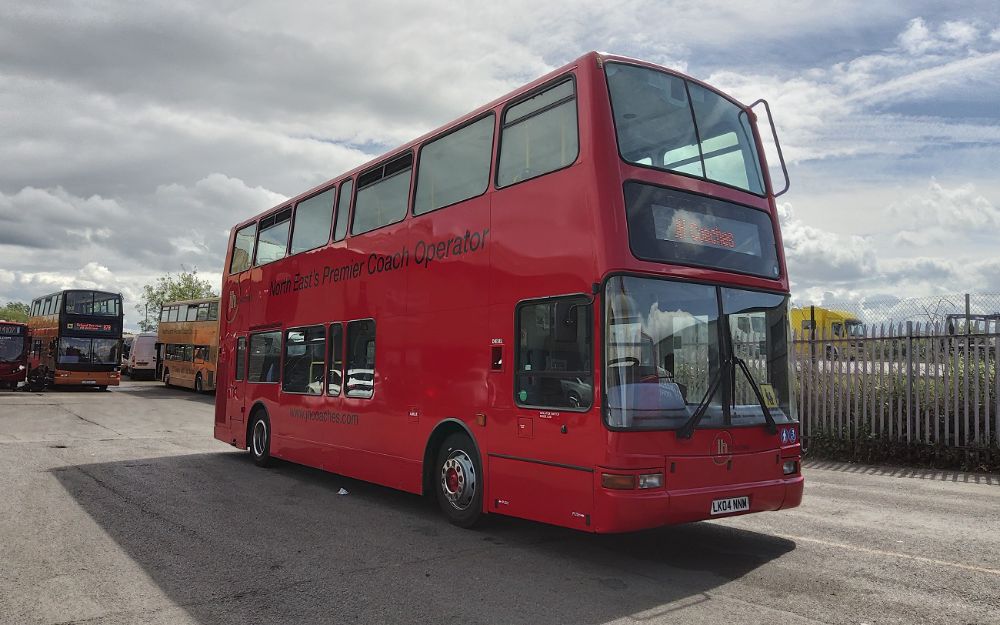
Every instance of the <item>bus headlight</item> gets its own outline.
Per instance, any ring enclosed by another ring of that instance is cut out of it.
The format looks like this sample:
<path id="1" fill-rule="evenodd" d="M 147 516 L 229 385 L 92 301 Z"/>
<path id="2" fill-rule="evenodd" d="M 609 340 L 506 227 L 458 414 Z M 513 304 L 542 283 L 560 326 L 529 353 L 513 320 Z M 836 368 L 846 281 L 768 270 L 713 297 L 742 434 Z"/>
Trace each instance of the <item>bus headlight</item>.
<path id="1" fill-rule="evenodd" d="M 638 484 L 638 488 L 641 489 L 660 488 L 663 484 L 663 473 L 652 473 L 650 474 L 643 474 L 639 475 Z"/>
<path id="2" fill-rule="evenodd" d="M 783 471 L 784 475 L 792 475 L 798 473 L 798 461 L 794 460 L 789 460 L 783 462 Z"/>

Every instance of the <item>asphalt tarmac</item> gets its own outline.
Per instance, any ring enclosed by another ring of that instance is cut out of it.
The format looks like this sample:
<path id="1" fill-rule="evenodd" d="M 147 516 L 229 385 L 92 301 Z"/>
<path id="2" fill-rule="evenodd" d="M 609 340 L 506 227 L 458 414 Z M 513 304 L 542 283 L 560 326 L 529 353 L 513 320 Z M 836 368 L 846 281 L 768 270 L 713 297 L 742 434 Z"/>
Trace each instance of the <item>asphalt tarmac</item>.
<path id="1" fill-rule="evenodd" d="M 255 623 L 519 623 L 532 624 L 675 623 L 1000 624 L 1000 476 L 807 462 L 805 501 L 799 509 L 666 528 L 627 535 L 595 536 L 504 517 L 491 517 L 484 527 L 469 531 L 450 526 L 429 501 L 413 495 L 286 463 L 260 470 L 246 454 L 212 439 L 213 396 L 127 380 L 119 389 L 0 394 L 0 623 L 176 624 Z"/>

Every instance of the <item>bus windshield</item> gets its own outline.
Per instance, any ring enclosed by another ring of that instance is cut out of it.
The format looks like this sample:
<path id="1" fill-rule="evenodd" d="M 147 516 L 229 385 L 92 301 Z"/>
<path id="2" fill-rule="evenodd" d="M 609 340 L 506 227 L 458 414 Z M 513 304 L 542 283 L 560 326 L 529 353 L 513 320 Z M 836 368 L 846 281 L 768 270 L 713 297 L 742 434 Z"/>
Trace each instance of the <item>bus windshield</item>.
<path id="1" fill-rule="evenodd" d="M 620 153 L 625 160 L 632 163 L 685 174 L 717 182 L 762 195 L 764 186 L 756 143 L 747 113 L 734 102 L 700 85 L 672 74 L 640 66 L 608 62 L 605 69 L 609 88 Z"/>
<path id="2" fill-rule="evenodd" d="M 642 429 L 679 429 L 706 403 L 699 427 L 715 427 L 765 424 L 766 418 L 757 394 L 761 395 L 773 419 L 780 423 L 794 420 L 793 399 L 790 394 L 787 342 L 787 298 L 781 295 L 656 279 L 623 276 L 610 279 L 606 292 L 605 371 L 608 426 L 619 428 Z M 753 380 L 736 370 L 735 362 L 742 360 Z"/>
<path id="3" fill-rule="evenodd" d="M 0 362 L 16 362 L 22 358 L 24 350 L 24 337 L 20 336 L 16 336 L 0 335 Z"/>
<path id="4" fill-rule="evenodd" d="M 72 338 L 66 337 L 59 340 L 58 364 L 62 365 L 69 364 L 118 364 L 118 354 L 119 348 L 117 339 L 106 339 Z"/>

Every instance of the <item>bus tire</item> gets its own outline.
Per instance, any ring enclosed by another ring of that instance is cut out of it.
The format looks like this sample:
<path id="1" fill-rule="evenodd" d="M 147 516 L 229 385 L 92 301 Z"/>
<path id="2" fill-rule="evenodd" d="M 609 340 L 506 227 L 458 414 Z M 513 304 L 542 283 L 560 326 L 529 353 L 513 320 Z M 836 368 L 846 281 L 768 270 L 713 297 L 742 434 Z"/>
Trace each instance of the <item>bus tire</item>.
<path id="1" fill-rule="evenodd" d="M 204 391 L 203 386 L 202 376 L 200 372 L 195 375 L 196 377 L 194 383 L 194 389 L 196 393 L 201 393 Z"/>
<path id="2" fill-rule="evenodd" d="M 108 390 L 108 387 L 105 385 L 100 385 L 96 387 L 99 392 L 103 392 Z"/>
<path id="3" fill-rule="evenodd" d="M 170 381 L 170 374 L 169 369 L 165 369 L 163 373 L 163 377 L 162 380 L 165 386 L 169 387 L 171 386 Z"/>
<path id="4" fill-rule="evenodd" d="M 447 436 L 439 450 L 435 467 L 434 480 L 438 503 L 444 514 L 452 524 L 464 528 L 471 528 L 479 522 L 482 516 L 483 486 L 483 476 L 480 459 L 472 440 L 467 434 L 457 432 Z"/>
<path id="5" fill-rule="evenodd" d="M 270 459 L 270 444 L 271 430 L 268 417 L 266 411 L 261 408 L 253 412 L 248 438 L 248 447 L 255 463 L 261 467 L 266 467 Z"/>

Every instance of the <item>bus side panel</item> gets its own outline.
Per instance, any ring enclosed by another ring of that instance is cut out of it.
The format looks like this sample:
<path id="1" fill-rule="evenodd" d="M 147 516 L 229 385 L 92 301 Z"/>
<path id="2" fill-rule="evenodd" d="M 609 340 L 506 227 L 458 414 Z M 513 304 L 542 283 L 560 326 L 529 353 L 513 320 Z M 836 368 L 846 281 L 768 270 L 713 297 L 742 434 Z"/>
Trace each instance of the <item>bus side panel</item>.
<path id="1" fill-rule="evenodd" d="M 599 450 L 607 443 L 599 414 L 599 381 L 595 371 L 590 411 L 550 407 L 521 407 L 514 402 L 518 372 L 518 343 L 524 338 L 515 333 L 517 305 L 525 300 L 573 294 L 591 294 L 591 285 L 599 281 L 597 240 L 593 211 L 588 211 L 588 199 L 594 187 L 593 170 L 585 163 L 587 140 L 581 135 L 582 156 L 574 166 L 497 191 L 493 199 L 492 233 L 496 244 L 491 253 L 492 270 L 490 319 L 492 334 L 503 341 L 504 371 L 492 374 L 489 425 L 490 452 L 487 490 L 489 511 L 587 530 L 592 519 L 593 497 L 593 469 Z M 597 359 L 596 333 L 591 369 Z M 593 319 L 600 319 L 599 310 L 593 310 Z"/>
<path id="2" fill-rule="evenodd" d="M 485 431 L 476 424 L 476 415 L 487 413 L 487 376 L 490 364 L 490 342 L 487 307 L 490 278 L 490 251 L 496 243 L 490 228 L 490 193 L 410 220 L 409 247 L 412 253 L 406 317 L 392 322 L 405 325 L 400 344 L 389 344 L 400 349 L 401 370 L 396 375 L 410 382 L 394 400 L 407 416 L 406 431 L 415 434 L 407 437 L 401 454 L 422 463 L 424 450 L 432 428 L 443 419 L 458 419 L 469 427 L 481 452 L 486 450 Z"/>
<path id="3" fill-rule="evenodd" d="M 486 508 L 492 512 L 583 530 L 591 530 L 593 513 L 593 471 L 558 467 L 492 455 L 489 458 L 489 500 Z"/>

